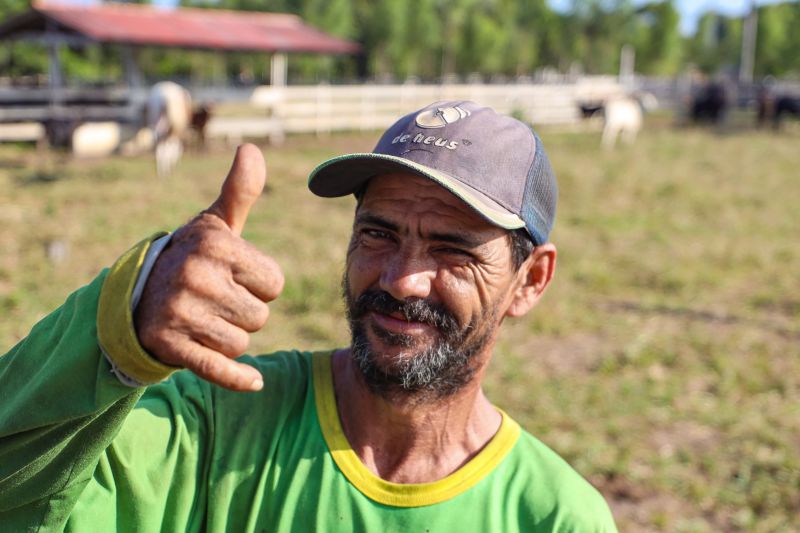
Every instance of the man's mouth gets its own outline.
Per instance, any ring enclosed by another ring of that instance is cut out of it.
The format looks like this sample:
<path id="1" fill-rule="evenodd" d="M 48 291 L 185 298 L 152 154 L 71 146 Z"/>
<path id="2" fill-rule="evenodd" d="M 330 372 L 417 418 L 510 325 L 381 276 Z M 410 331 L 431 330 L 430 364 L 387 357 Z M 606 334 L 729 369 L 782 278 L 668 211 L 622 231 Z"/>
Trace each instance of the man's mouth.
<path id="1" fill-rule="evenodd" d="M 377 326 L 392 333 L 415 336 L 429 334 L 436 334 L 437 328 L 424 322 L 408 320 L 404 314 L 399 312 L 393 312 L 389 314 L 385 314 L 377 311 L 371 311 L 369 314 Z"/>

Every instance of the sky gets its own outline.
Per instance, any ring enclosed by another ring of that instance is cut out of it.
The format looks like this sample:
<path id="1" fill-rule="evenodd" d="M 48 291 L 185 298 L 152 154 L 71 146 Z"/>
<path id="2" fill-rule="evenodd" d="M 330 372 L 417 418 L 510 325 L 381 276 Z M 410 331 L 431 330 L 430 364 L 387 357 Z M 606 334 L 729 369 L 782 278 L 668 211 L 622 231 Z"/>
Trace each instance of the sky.
<path id="1" fill-rule="evenodd" d="M 730 16 L 742 16 L 749 8 L 752 0 L 675 0 L 675 4 L 681 15 L 681 32 L 685 35 L 693 34 L 696 28 L 699 19 L 704 12 L 713 11 Z M 569 9 L 574 0 L 547 0 L 551 7 L 557 10 L 564 11 Z M 774 3 L 787 0 L 758 0 L 755 2 L 759 5 Z M 646 3 L 646 0 L 634 0 L 636 4 Z"/>

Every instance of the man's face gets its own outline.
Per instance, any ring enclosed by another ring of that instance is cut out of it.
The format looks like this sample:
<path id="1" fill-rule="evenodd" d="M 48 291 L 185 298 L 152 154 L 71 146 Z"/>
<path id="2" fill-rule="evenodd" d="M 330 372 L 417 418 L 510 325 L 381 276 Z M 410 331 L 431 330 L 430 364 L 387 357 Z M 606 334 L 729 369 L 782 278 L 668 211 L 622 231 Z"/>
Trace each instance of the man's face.
<path id="1" fill-rule="evenodd" d="M 488 223 L 458 198 L 432 181 L 408 173 L 398 173 L 372 178 L 357 210 L 347 258 L 343 287 L 353 339 L 353 353 L 367 383 L 374 392 L 388 396 L 413 394 L 421 398 L 439 398 L 453 393 L 468 383 L 490 353 L 497 331 L 519 281 L 512 263 L 507 231 Z"/>

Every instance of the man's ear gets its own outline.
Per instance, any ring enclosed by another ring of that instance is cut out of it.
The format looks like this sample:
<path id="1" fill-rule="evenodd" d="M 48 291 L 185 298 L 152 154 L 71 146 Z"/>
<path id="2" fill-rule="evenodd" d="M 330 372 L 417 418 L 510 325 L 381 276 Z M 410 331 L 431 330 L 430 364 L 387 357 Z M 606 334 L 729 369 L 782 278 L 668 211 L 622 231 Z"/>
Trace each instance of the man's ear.
<path id="1" fill-rule="evenodd" d="M 534 248 L 530 255 L 521 266 L 517 273 L 516 286 L 511 302 L 504 316 L 513 317 L 523 316 L 534 307 L 541 297 L 552 279 L 555 269 L 557 253 L 555 245 L 551 243 L 546 243 Z"/>

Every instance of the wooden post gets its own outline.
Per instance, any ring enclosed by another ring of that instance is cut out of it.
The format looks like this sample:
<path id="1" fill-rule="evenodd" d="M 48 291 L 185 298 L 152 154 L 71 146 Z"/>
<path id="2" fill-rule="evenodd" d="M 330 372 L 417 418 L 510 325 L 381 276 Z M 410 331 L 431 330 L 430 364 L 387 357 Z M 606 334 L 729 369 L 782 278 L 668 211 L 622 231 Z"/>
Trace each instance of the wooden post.
<path id="1" fill-rule="evenodd" d="M 135 51 L 131 45 L 127 44 L 123 44 L 120 49 L 122 58 L 125 80 L 130 89 L 135 89 L 140 88 L 143 84 L 143 80 L 142 75 L 137 63 Z"/>
<path id="2" fill-rule="evenodd" d="M 51 92 L 51 101 L 56 98 L 56 94 L 63 88 L 64 84 L 63 74 L 61 68 L 60 56 L 59 51 L 60 45 L 57 34 L 52 23 L 48 21 L 46 32 L 46 39 L 48 51 L 48 71 L 49 85 Z"/>
<path id="3" fill-rule="evenodd" d="M 635 68 L 635 49 L 630 44 L 626 44 L 621 48 L 620 59 L 619 81 L 625 90 L 629 91 L 633 89 Z"/>
<path id="4" fill-rule="evenodd" d="M 270 63 L 270 84 L 274 87 L 282 87 L 286 85 L 287 77 L 287 57 L 285 53 L 275 53 L 271 56 Z"/>
<path id="5" fill-rule="evenodd" d="M 745 18 L 743 22 L 742 44 L 739 74 L 739 82 L 748 84 L 752 83 L 754 70 L 758 12 L 755 0 L 751 0 L 749 13 Z"/>

